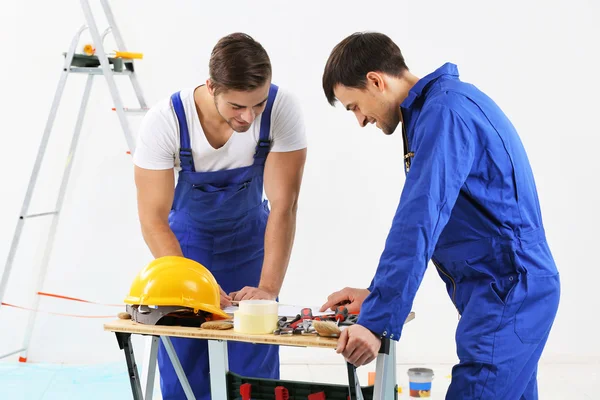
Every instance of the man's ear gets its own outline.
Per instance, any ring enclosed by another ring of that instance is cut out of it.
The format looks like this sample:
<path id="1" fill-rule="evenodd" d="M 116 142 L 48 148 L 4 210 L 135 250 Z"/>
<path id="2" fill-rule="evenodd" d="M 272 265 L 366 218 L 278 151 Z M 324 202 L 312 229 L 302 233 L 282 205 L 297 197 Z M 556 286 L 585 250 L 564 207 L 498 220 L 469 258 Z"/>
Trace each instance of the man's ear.
<path id="1" fill-rule="evenodd" d="M 213 96 L 214 96 L 214 87 L 212 81 L 209 79 L 207 79 L 206 82 L 207 89 L 210 95 Z"/>
<path id="2" fill-rule="evenodd" d="M 372 72 L 368 72 L 366 76 L 367 80 L 367 86 L 372 86 L 378 90 L 379 91 L 383 91 L 385 87 L 385 81 L 383 75 L 377 72 L 376 72 L 370 71 Z"/>

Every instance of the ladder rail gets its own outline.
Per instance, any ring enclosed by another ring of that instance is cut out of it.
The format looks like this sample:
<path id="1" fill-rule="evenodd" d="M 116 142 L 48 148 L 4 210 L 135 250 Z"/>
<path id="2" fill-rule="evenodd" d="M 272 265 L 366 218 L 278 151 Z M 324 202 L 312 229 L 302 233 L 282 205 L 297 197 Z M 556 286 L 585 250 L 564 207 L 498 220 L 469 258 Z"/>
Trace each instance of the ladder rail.
<path id="1" fill-rule="evenodd" d="M 148 107 L 140 84 L 137 78 L 137 75 L 133 74 L 130 74 L 129 77 L 135 92 L 139 104 L 141 109 L 147 109 Z"/>
<path id="2" fill-rule="evenodd" d="M 107 0 L 100 0 L 101 5 L 104 11 L 107 21 L 115 39 L 117 45 L 121 51 L 128 51 L 124 41 L 119 29 L 117 26 L 115 18 L 111 8 Z"/>
<path id="3" fill-rule="evenodd" d="M 110 27 L 106 31 L 111 30 L 114 38 L 117 45 L 121 51 L 128 51 L 124 41 L 119 28 L 118 27 L 114 15 L 107 0 L 100 0 L 101 5 L 104 10 L 108 23 Z M 147 106 L 143 92 L 141 86 L 138 81 L 136 76 L 133 74 L 129 75 L 129 76 L 135 92 L 140 108 L 145 109 L 147 108 Z M 130 62 L 133 63 L 133 60 Z"/>
<path id="4" fill-rule="evenodd" d="M 29 208 L 41 166 L 49 140 L 57 113 L 67 80 L 69 72 L 69 68 L 73 59 L 79 39 L 86 27 L 85 25 L 80 27 L 72 40 L 68 51 L 64 61 L 63 70 L 61 73 L 58 85 L 53 99 L 50 112 L 48 116 L 33 168 L 15 230 L 0 283 L 0 308 L 6 292 L 7 286 L 22 233 L 24 224 Z"/>
<path id="5" fill-rule="evenodd" d="M 77 118 L 63 175 L 55 208 L 57 211 L 53 216 L 42 261 L 38 272 L 33 303 L 30 309 L 37 310 L 39 303 L 41 297 L 37 294 L 42 288 L 47 271 L 55 240 L 61 212 L 64 201 L 73 164 L 75 154 L 81 134 L 81 130 L 92 86 L 94 75 L 88 75 L 83 96 Z M 30 342 L 35 322 L 35 311 L 29 311 L 29 317 L 23 344 L 23 350 L 20 357 L 22 360 L 26 360 Z"/>
<path id="6" fill-rule="evenodd" d="M 109 88 L 120 123 L 125 134 L 127 144 L 131 153 L 133 153 L 135 148 L 135 143 L 124 111 L 124 107 L 117 89 L 112 69 L 110 67 L 108 59 L 103 45 L 102 40 L 88 0 L 80 0 L 81 5 L 94 43 L 96 46 L 96 50 L 107 84 Z M 121 36 L 113 25 L 113 34 L 116 40 L 123 40 L 116 38 Z M 103 3 L 103 8 L 110 12 L 110 8 L 107 3 Z"/>

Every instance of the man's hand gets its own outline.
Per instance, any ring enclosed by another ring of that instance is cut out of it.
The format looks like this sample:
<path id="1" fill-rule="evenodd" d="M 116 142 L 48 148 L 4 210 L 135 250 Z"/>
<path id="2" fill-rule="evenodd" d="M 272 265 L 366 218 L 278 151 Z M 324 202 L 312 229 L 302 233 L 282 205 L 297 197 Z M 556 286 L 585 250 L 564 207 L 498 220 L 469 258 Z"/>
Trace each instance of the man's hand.
<path id="1" fill-rule="evenodd" d="M 349 288 L 347 287 L 330 295 L 326 303 L 322 305 L 320 311 L 322 312 L 328 309 L 333 309 L 339 305 L 346 304 L 349 313 L 359 313 L 362 304 L 365 299 L 371 292 L 367 289 Z"/>
<path id="2" fill-rule="evenodd" d="M 239 291 L 231 292 L 230 296 L 233 301 L 252 300 L 276 300 L 277 295 L 262 289 L 253 287 L 246 286 Z"/>
<path id="3" fill-rule="evenodd" d="M 220 293 L 220 307 L 223 309 L 232 305 L 232 299 L 219 285 Z"/>
<path id="4" fill-rule="evenodd" d="M 381 345 L 381 339 L 363 326 L 357 324 L 349 327 L 341 332 L 336 351 L 339 355 L 340 352 L 345 357 L 346 361 L 358 367 L 368 364 L 376 358 L 379 352 Z"/>

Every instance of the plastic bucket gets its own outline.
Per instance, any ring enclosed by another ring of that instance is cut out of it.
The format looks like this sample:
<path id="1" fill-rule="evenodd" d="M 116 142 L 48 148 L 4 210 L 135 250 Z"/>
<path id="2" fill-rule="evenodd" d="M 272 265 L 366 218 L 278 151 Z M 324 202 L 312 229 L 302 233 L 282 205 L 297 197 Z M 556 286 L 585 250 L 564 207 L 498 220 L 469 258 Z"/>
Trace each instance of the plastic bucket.
<path id="1" fill-rule="evenodd" d="M 433 370 L 425 368 L 412 368 L 408 370 L 409 382 L 409 392 L 411 398 L 424 398 L 431 397 L 431 390 L 432 382 L 434 375 Z"/>

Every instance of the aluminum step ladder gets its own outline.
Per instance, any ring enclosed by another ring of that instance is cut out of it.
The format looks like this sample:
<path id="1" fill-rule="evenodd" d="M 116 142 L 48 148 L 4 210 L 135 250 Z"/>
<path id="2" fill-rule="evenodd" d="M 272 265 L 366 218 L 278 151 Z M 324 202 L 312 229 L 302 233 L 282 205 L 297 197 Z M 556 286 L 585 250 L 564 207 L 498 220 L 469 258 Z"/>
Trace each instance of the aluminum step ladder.
<path id="1" fill-rule="evenodd" d="M 107 0 L 99 0 L 109 25 L 104 32 L 100 33 L 88 0 L 80 0 L 86 23 L 76 33 L 65 56 L 64 65 L 51 107 L 18 220 L 0 283 L 0 307 L 3 300 L 25 222 L 30 219 L 51 216 L 52 220 L 38 275 L 32 309 L 36 310 L 39 303 L 38 293 L 43 285 L 51 253 L 75 154 L 93 81 L 94 75 L 104 75 L 114 104 L 114 109 L 124 133 L 129 152 L 133 153 L 135 146 L 134 139 L 127 119 L 129 113 L 137 114 L 146 112 L 148 108 L 135 72 L 133 58 L 108 57 L 102 45 L 106 36 L 111 32 L 120 52 L 127 52 L 126 47 Z M 73 134 L 55 208 L 48 212 L 29 214 L 29 207 L 48 142 L 65 87 L 68 76 L 75 73 L 88 75 Z M 115 75 L 124 75 L 129 77 L 139 104 L 139 108 L 131 109 L 124 107 L 115 81 Z M 26 362 L 28 349 L 36 318 L 36 311 L 30 311 L 22 347 L 5 355 L 0 355 L 0 359 L 20 353 L 19 361 Z M 95 50 L 93 55 L 76 54 L 81 35 L 88 28 Z"/>

